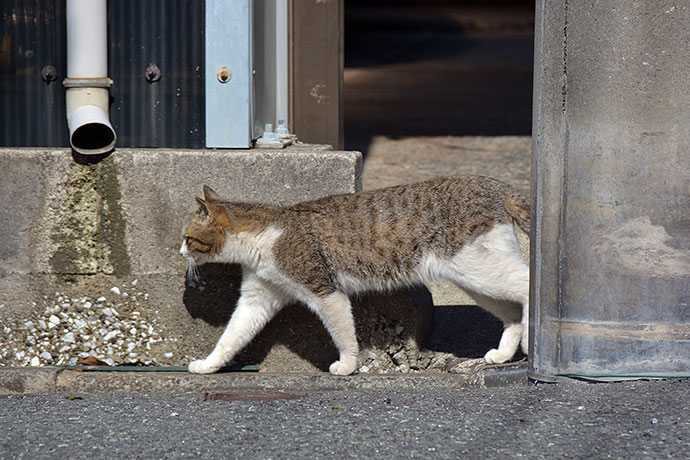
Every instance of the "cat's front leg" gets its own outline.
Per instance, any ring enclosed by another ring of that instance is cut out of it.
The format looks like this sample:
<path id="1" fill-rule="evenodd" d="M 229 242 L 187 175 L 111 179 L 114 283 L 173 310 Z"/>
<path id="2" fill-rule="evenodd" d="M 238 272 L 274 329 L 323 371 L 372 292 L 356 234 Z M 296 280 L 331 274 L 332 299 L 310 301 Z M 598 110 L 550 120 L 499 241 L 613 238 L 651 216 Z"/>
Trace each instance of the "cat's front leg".
<path id="1" fill-rule="evenodd" d="M 250 273 L 243 280 L 241 288 L 241 294 L 235 310 L 214 349 L 205 359 L 192 361 L 188 367 L 190 373 L 207 374 L 216 372 L 225 365 L 254 338 L 285 304 L 285 300 L 274 292 L 272 288 Z"/>
<path id="2" fill-rule="evenodd" d="M 310 307 L 316 312 L 328 330 L 339 352 L 339 360 L 332 363 L 329 368 L 330 373 L 336 375 L 350 375 L 356 370 L 359 350 L 350 301 L 344 293 L 337 291 L 327 296 L 318 298 L 317 300 L 309 303 Z"/>

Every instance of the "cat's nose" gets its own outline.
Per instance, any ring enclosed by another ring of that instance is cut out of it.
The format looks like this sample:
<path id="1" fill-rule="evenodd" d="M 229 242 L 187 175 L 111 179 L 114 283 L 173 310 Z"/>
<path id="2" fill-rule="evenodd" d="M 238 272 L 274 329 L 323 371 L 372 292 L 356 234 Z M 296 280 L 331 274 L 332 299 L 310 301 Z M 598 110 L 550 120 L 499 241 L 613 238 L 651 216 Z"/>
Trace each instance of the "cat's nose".
<path id="1" fill-rule="evenodd" d="M 186 244 L 186 241 L 183 241 L 180 248 L 180 251 L 179 251 L 181 255 L 185 255 L 188 252 Z"/>

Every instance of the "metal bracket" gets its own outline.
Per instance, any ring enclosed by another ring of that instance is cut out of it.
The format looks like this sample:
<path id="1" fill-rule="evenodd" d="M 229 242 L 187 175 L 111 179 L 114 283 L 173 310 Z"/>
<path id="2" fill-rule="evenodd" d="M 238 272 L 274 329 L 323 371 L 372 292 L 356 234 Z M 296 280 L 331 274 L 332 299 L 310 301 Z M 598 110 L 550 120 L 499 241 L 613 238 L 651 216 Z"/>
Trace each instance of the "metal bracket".
<path id="1" fill-rule="evenodd" d="M 113 80 L 107 77 L 103 78 L 65 78 L 63 81 L 63 85 L 67 88 L 87 87 L 88 88 L 110 88 L 113 84 Z"/>
<path id="2" fill-rule="evenodd" d="M 285 121 L 280 120 L 274 133 L 272 124 L 266 124 L 263 135 L 255 141 L 255 148 L 264 149 L 281 149 L 291 144 L 296 140 L 296 136 L 294 134 L 290 134 L 287 128 Z"/>

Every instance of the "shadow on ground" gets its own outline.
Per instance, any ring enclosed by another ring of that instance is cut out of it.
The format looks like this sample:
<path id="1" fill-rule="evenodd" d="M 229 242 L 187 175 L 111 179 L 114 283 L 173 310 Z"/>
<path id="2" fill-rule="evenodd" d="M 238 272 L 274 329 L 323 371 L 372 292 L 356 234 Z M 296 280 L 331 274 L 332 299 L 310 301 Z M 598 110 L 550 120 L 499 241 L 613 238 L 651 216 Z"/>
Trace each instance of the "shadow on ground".
<path id="1" fill-rule="evenodd" d="M 488 350 L 497 346 L 502 332 L 502 323 L 479 307 L 469 306 L 446 306 L 434 307 L 433 322 L 430 327 L 425 312 L 418 310 L 407 291 L 396 291 L 388 294 L 375 294 L 353 297 L 352 302 L 360 345 L 365 350 L 372 345 L 369 340 L 381 341 L 386 332 L 401 326 L 402 332 L 399 337 L 392 337 L 399 343 L 406 343 L 409 339 L 422 344 L 419 348 L 437 352 L 451 353 L 462 358 L 482 357 Z M 327 371 L 329 365 L 339 356 L 327 331 L 317 316 L 303 305 L 296 304 L 287 306 L 274 318 L 234 360 L 237 364 L 253 364 L 265 362 L 270 352 L 277 346 L 284 347 L 321 371 Z M 201 283 L 187 282 L 182 300 L 190 316 L 217 328 L 218 337 L 229 320 L 237 302 L 241 280 L 241 269 L 238 265 L 207 264 L 199 267 Z M 382 343 L 375 343 L 384 350 L 389 344 L 385 338 Z M 425 339 L 422 331 L 428 331 Z"/>

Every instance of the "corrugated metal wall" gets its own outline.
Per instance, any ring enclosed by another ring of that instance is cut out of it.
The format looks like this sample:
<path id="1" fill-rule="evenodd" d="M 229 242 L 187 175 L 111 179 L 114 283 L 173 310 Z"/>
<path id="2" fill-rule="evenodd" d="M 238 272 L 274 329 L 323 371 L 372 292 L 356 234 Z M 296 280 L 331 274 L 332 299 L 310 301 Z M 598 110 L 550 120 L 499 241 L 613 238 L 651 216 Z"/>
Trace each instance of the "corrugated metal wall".
<path id="1" fill-rule="evenodd" d="M 65 0 L 60 0 L 3 0 L 0 4 L 2 19 L 0 34 L 0 146 L 68 146 L 68 139 L 65 114 L 65 93 L 61 82 L 66 76 Z M 57 80 L 47 83 L 41 77 L 42 67 L 53 65 L 57 71 Z"/>
<path id="2" fill-rule="evenodd" d="M 111 120 L 118 137 L 117 147 L 163 147 L 204 148 L 204 0 L 116 0 L 108 3 L 109 26 L 109 76 L 115 81 L 111 91 Z M 0 146 L 68 146 L 63 80 L 66 74 L 65 0 L 3 0 L 0 4 L 2 20 L 0 56 Z M 47 84 L 41 77 L 41 68 L 51 64 L 57 69 L 57 79 Z M 159 81 L 149 82 L 146 78 L 146 69 L 151 64 L 157 65 L 161 72 Z"/>
<path id="3" fill-rule="evenodd" d="M 111 92 L 113 103 L 111 110 L 111 120 L 117 133 L 119 146 L 175 147 L 200 148 L 204 147 L 204 15 L 204 2 L 200 0 L 118 0 L 109 2 L 109 15 L 110 73 L 115 82 Z M 146 69 L 151 64 L 157 65 L 161 71 L 160 81 L 149 83 L 146 79 Z"/>

